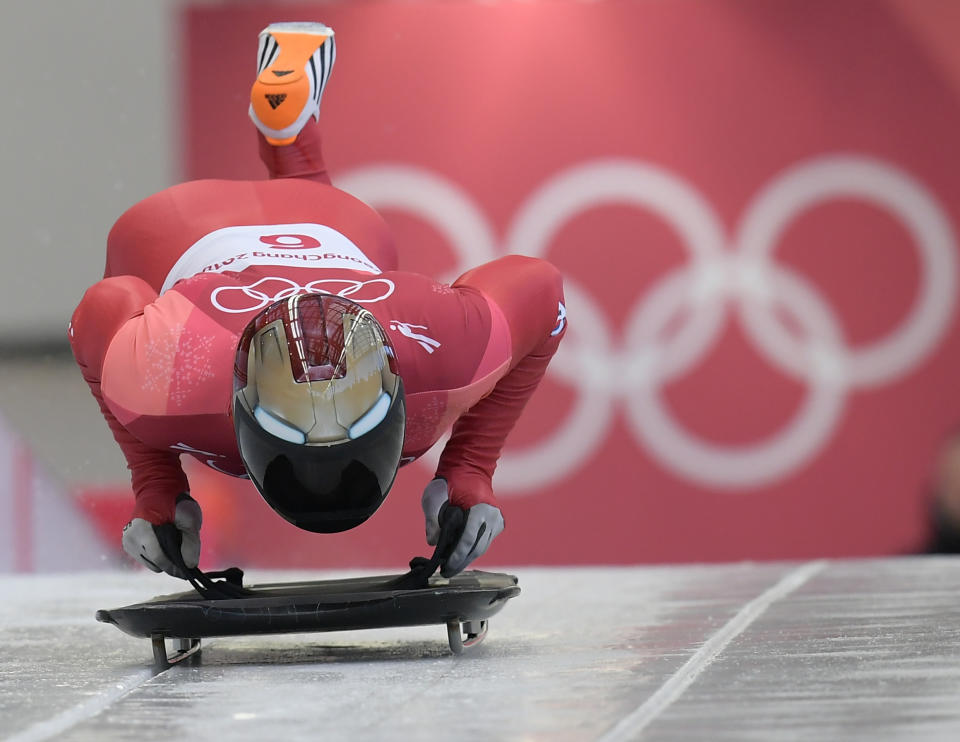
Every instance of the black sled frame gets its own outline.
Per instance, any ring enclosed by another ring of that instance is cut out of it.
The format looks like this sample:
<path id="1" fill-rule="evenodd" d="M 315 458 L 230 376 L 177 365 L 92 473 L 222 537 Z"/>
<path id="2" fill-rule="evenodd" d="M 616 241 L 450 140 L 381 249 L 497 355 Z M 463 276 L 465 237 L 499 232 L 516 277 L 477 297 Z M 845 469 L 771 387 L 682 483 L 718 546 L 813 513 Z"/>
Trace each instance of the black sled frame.
<path id="1" fill-rule="evenodd" d="M 448 578 L 433 575 L 458 538 L 466 516 L 461 509 L 452 507 L 441 513 L 441 537 L 432 558 L 416 557 L 410 563 L 410 571 L 402 575 L 380 576 L 243 586 L 243 571 L 234 568 L 215 574 L 185 567 L 180 554 L 180 534 L 172 524 L 154 527 L 162 548 L 195 588 L 191 591 L 157 597 L 149 601 L 95 613 L 98 621 L 113 624 L 129 635 L 151 639 L 155 666 L 161 670 L 199 655 L 201 638 L 243 635 L 337 631 L 441 624 L 446 626 L 450 650 L 458 655 L 482 642 L 487 633 L 489 618 L 520 592 L 516 576 L 471 570 Z M 174 639 L 174 652 L 168 655 L 165 640 Z"/>
<path id="2" fill-rule="evenodd" d="M 197 654 L 201 638 L 259 634 L 322 632 L 440 624 L 446 625 L 450 650 L 457 655 L 481 643 L 486 635 L 489 618 L 498 612 L 508 600 L 521 592 L 515 576 L 501 573 L 468 571 L 448 579 L 432 577 L 424 588 L 395 589 L 396 576 L 384 576 L 258 585 L 245 588 L 250 594 L 244 597 L 210 600 L 193 591 L 157 597 L 147 602 L 96 612 L 97 620 L 115 625 L 128 635 L 152 639 L 155 665 L 163 669 Z M 174 639 L 174 652 L 167 655 L 166 639 Z"/>

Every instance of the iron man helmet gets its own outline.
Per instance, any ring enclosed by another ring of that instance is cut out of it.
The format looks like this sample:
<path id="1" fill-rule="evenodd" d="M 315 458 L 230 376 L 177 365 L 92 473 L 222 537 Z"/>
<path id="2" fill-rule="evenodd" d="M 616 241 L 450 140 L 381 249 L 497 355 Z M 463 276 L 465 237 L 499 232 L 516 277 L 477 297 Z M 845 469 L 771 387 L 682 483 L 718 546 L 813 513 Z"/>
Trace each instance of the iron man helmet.
<path id="1" fill-rule="evenodd" d="M 368 310 L 344 297 L 322 294 L 301 294 L 270 304 L 247 325 L 239 342 L 234 371 L 233 417 L 238 447 L 247 472 L 268 504 L 288 522 L 313 532 L 338 532 L 360 525 L 378 509 L 392 486 L 399 465 L 405 429 L 405 407 L 402 381 L 396 370 L 393 347 L 382 327 Z"/>

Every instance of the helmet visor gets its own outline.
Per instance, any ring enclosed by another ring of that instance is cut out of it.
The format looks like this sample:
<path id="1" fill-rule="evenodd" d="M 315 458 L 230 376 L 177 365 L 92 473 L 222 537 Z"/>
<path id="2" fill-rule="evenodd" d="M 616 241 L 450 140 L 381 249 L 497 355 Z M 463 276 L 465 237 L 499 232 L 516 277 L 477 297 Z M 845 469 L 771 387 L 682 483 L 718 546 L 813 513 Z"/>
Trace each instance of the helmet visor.
<path id="1" fill-rule="evenodd" d="M 295 296 L 271 305 L 248 324 L 238 347 L 234 378 L 234 420 L 239 449 L 248 472 L 265 499 L 286 519 L 308 530 L 329 532 L 354 527 L 375 511 L 392 485 L 402 449 L 405 415 L 401 378 L 396 374 L 392 346 L 376 319 L 360 305 L 338 296 L 310 294 Z"/>

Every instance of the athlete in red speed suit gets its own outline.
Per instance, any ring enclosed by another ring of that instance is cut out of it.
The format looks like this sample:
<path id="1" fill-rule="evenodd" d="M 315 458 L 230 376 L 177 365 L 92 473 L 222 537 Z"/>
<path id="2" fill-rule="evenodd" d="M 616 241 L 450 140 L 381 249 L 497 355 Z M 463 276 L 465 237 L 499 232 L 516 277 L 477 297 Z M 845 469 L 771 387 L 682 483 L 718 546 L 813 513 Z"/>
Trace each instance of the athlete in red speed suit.
<path id="1" fill-rule="evenodd" d="M 271 303 L 298 293 L 317 292 L 344 296 L 370 312 L 388 334 L 405 391 L 406 418 L 400 464 L 415 460 L 453 427 L 423 501 L 429 539 L 435 541 L 437 510 L 446 500 L 478 516 L 445 570 L 453 574 L 482 553 L 504 525 L 490 482 L 504 442 L 541 379 L 563 335 L 566 324 L 560 273 L 546 261 L 522 256 L 507 256 L 472 269 L 448 285 L 418 274 L 398 270 L 398 256 L 389 231 L 377 212 L 329 183 L 321 157 L 317 118 L 320 96 L 333 62 L 333 32 L 317 24 L 321 34 L 301 26 L 270 26 L 261 35 L 260 78 L 278 67 L 270 43 L 280 48 L 280 62 L 304 70 L 314 104 L 295 136 L 251 107 L 270 179 L 258 181 L 199 180 L 174 186 L 138 202 L 118 219 L 108 237 L 105 278 L 87 290 L 74 314 L 69 331 L 75 358 L 129 464 L 135 501 L 131 524 L 176 523 L 183 533 L 186 566 L 195 566 L 199 553 L 199 505 L 183 494 L 191 491 L 179 459 L 184 453 L 227 475 L 246 476 L 232 419 L 233 375 L 239 337 L 253 317 Z M 124 538 L 124 548 L 150 567 L 176 573 L 150 543 L 148 529 Z M 312 64 L 282 58 L 298 52 Z"/>

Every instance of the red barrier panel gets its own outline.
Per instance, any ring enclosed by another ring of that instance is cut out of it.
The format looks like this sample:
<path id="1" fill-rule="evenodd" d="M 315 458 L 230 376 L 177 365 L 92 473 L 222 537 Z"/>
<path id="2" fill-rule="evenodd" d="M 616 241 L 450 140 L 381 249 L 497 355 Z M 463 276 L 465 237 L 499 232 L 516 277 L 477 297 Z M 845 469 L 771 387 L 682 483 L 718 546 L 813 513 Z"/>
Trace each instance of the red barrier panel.
<path id="1" fill-rule="evenodd" d="M 714 560 L 896 553 L 917 547 L 925 530 L 924 484 L 941 434 L 960 420 L 960 342 L 956 333 L 959 60 L 938 30 L 956 11 L 947 3 L 706 1 L 665 4 L 632 0 L 493 2 L 410 2 L 199 5 L 182 13 L 183 152 L 185 177 L 262 177 L 253 130 L 245 115 L 259 29 L 276 20 L 322 20 L 337 30 L 338 62 L 323 102 L 326 154 L 335 182 L 379 208 L 397 232 L 403 267 L 446 277 L 503 252 L 549 257 L 565 272 L 571 331 L 507 450 L 495 482 L 508 524 L 487 561 L 556 563 Z M 429 461 L 406 468 L 385 508 L 365 526 L 332 538 L 300 533 L 267 512 L 250 490 L 237 490 L 238 512 L 230 516 L 240 552 L 265 564 L 385 564 L 424 551 L 418 497 L 430 474 Z"/>

